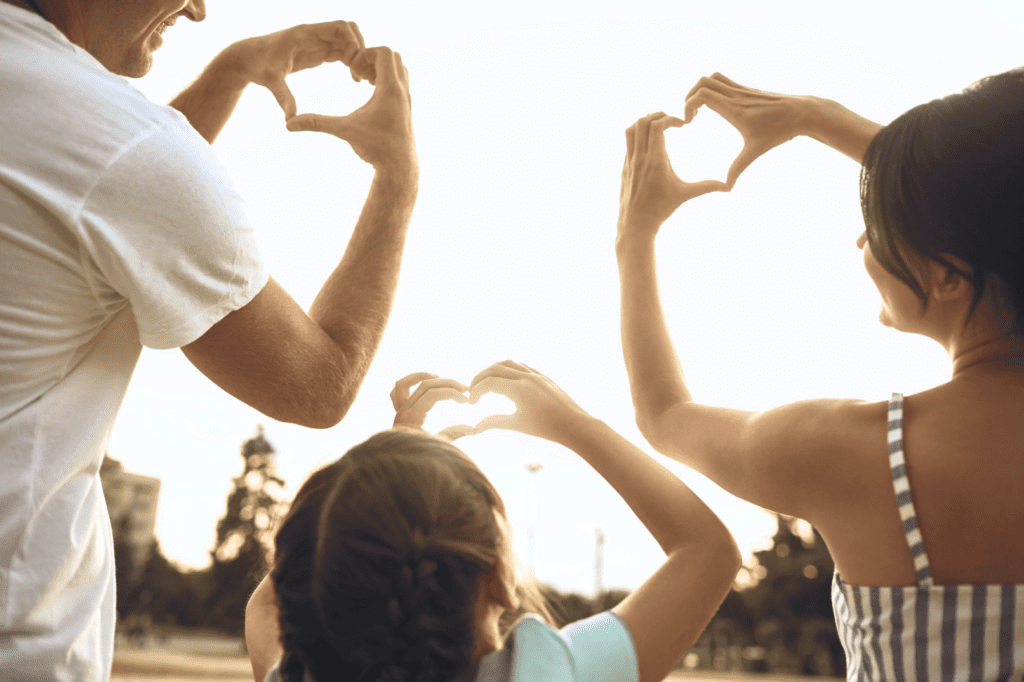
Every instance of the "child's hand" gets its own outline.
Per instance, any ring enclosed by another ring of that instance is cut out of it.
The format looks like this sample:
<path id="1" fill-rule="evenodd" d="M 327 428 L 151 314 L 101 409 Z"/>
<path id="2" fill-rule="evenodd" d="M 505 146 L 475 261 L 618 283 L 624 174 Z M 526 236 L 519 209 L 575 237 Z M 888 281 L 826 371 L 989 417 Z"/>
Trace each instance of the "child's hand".
<path id="1" fill-rule="evenodd" d="M 484 393 L 496 393 L 512 399 L 518 410 L 512 415 L 494 415 L 484 418 L 476 427 L 475 432 L 479 433 L 493 428 L 513 430 L 561 443 L 579 420 L 590 416 L 550 379 L 530 367 L 511 361 L 505 361 L 491 366 L 478 374 L 471 382 L 469 402 L 476 403 Z"/>
<path id="2" fill-rule="evenodd" d="M 454 400 L 460 403 L 467 403 L 470 399 L 465 395 L 470 389 L 456 380 L 448 379 L 441 379 L 435 374 L 422 372 L 409 375 L 397 381 L 390 395 L 396 412 L 393 428 L 405 427 L 422 430 L 427 414 L 436 403 L 442 400 Z M 475 433 L 474 428 L 468 425 L 456 425 L 442 430 L 437 436 L 452 441 L 460 437 Z M 419 384 L 415 392 L 410 395 L 410 389 L 414 384 Z"/>

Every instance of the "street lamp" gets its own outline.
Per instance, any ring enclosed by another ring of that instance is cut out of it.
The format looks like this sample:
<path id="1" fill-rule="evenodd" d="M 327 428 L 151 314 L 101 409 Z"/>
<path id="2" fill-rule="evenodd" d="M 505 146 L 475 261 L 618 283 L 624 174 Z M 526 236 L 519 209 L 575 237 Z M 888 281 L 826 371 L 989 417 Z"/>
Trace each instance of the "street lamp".
<path id="1" fill-rule="evenodd" d="M 527 472 L 531 475 L 529 479 L 529 496 L 530 518 L 527 530 L 528 552 L 528 566 L 529 576 L 531 580 L 536 580 L 535 561 L 535 539 L 537 519 L 537 507 L 536 478 L 534 475 L 538 473 L 543 469 L 543 464 L 532 462 L 523 465 Z"/>

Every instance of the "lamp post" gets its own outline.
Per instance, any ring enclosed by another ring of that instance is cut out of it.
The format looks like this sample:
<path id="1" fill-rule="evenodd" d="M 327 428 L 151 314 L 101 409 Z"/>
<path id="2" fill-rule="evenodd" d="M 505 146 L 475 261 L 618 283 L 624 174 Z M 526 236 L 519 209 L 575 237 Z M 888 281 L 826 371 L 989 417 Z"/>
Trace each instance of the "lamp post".
<path id="1" fill-rule="evenodd" d="M 595 599 L 599 599 L 603 591 L 603 553 L 605 541 L 605 535 L 600 527 L 595 527 Z"/>
<path id="2" fill-rule="evenodd" d="M 536 478 L 534 475 L 538 473 L 543 469 L 543 464 L 532 462 L 523 465 L 527 472 L 531 475 L 529 479 L 529 496 L 530 518 L 527 530 L 528 554 L 528 569 L 531 581 L 536 579 L 535 564 L 535 540 L 537 517 L 537 507 Z"/>

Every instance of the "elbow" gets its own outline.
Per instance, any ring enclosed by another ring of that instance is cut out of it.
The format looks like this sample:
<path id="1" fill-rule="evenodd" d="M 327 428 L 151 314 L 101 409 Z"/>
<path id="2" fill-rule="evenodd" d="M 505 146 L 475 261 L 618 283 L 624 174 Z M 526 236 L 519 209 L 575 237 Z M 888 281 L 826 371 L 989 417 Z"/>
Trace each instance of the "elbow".
<path id="1" fill-rule="evenodd" d="M 665 438 L 665 429 L 666 417 L 672 407 L 657 410 L 647 409 L 638 407 L 635 411 L 635 422 L 641 434 L 650 445 L 661 454 L 667 454 L 671 444 Z"/>
<path id="2" fill-rule="evenodd" d="M 323 395 L 311 400 L 304 405 L 295 409 L 290 419 L 285 420 L 307 428 L 323 430 L 331 428 L 340 423 L 347 414 L 354 400 L 354 395 L 350 395 L 346 392 L 338 391 L 333 394 Z"/>
<path id="3" fill-rule="evenodd" d="M 305 381 L 300 384 L 292 386 L 288 396 L 278 395 L 275 413 L 266 412 L 270 416 L 280 421 L 314 429 L 326 429 L 336 426 L 346 416 L 354 401 L 358 391 L 358 385 L 353 386 L 349 383 L 334 381 Z"/>
<path id="4" fill-rule="evenodd" d="M 309 372 L 304 380 L 295 386 L 290 401 L 290 421 L 308 428 L 327 429 L 335 426 L 342 421 L 355 401 L 369 365 L 369 357 L 353 365 L 352 361 L 339 361 L 336 357 L 320 364 L 315 372 Z"/>
<path id="5" fill-rule="evenodd" d="M 719 583 L 716 585 L 708 585 L 709 589 L 716 588 L 721 592 L 723 598 L 733 586 L 737 575 L 742 567 L 742 555 L 738 546 L 731 533 L 723 527 L 723 535 L 715 541 L 707 544 L 704 549 L 706 558 L 714 567 L 712 573 L 714 577 L 712 581 Z"/>
<path id="6" fill-rule="evenodd" d="M 729 590 L 735 581 L 736 577 L 743 565 L 743 559 L 742 554 L 732 534 L 726 528 L 725 536 L 719 546 L 716 550 L 720 555 L 723 568 L 723 578 L 728 578 L 725 588 L 725 593 Z"/>

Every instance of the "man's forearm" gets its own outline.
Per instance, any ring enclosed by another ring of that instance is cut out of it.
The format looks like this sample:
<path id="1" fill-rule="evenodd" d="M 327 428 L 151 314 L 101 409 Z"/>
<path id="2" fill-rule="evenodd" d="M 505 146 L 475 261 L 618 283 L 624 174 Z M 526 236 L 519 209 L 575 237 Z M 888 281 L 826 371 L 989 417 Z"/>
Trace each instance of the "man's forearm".
<path id="1" fill-rule="evenodd" d="M 623 352 L 638 423 L 646 438 L 651 439 L 647 429 L 651 419 L 675 403 L 692 400 L 685 383 L 682 369 L 667 328 L 658 292 L 654 237 L 634 236 L 619 239 L 616 245 L 621 291 L 621 331 Z"/>
<path id="2" fill-rule="evenodd" d="M 309 315 L 327 334 L 339 348 L 345 364 L 340 373 L 346 409 L 354 400 L 381 340 L 388 321 L 397 287 L 406 237 L 418 190 L 418 171 L 414 166 L 397 171 L 376 172 L 367 198 L 340 263 L 327 279 L 310 308 Z"/>
<path id="3" fill-rule="evenodd" d="M 170 106 L 183 113 L 194 129 L 209 143 L 213 143 L 232 114 L 248 82 L 242 74 L 242 70 L 237 67 L 236 44 L 230 46 L 217 55 L 207 66 L 195 81 L 179 94 L 170 102 Z"/>

